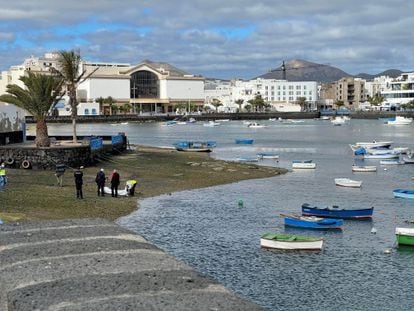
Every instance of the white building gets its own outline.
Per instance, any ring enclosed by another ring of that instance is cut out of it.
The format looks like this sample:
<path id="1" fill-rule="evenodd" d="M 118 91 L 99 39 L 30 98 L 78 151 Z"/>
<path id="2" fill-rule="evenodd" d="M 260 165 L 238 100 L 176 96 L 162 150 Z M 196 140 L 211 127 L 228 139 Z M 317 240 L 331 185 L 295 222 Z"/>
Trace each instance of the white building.
<path id="1" fill-rule="evenodd" d="M 414 100 L 414 72 L 410 73 L 405 73 L 398 77 L 394 79 L 390 79 L 384 82 L 384 89 L 380 92 L 385 98 L 385 103 L 386 107 L 397 107 L 397 108 L 401 105 L 406 104 Z"/>
<path id="2" fill-rule="evenodd" d="M 300 111 L 296 102 L 304 99 L 308 105 L 305 109 L 316 110 L 316 103 L 318 99 L 318 84 L 314 81 L 293 81 L 257 78 L 249 81 L 244 81 L 238 80 L 234 82 L 231 94 L 231 102 L 233 103 L 239 99 L 243 99 L 246 104 L 250 99 L 254 99 L 256 95 L 261 95 L 264 101 L 270 104 L 272 108 L 278 111 Z"/>

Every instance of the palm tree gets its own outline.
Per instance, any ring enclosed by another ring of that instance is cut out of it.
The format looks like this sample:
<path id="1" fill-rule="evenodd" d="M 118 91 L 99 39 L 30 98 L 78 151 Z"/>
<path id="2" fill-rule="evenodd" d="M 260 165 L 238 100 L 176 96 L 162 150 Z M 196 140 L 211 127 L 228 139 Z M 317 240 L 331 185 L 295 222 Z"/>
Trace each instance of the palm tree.
<path id="1" fill-rule="evenodd" d="M 96 102 L 99 103 L 99 113 L 100 115 L 103 111 L 103 106 L 105 102 L 105 99 L 102 97 L 100 97 L 96 99 Z"/>
<path id="2" fill-rule="evenodd" d="M 344 101 L 340 100 L 336 100 L 334 103 L 334 106 L 338 107 L 336 108 L 339 109 L 343 106 L 345 105 Z"/>
<path id="3" fill-rule="evenodd" d="M 63 81 L 59 78 L 48 75 L 30 73 L 29 71 L 28 76 L 23 76 L 19 79 L 25 84 L 25 89 L 15 84 L 8 84 L 6 92 L 9 94 L 4 94 L 0 96 L 0 101 L 12 104 L 27 111 L 35 117 L 36 121 L 36 136 L 35 143 L 37 147 L 49 147 L 50 143 L 46 121 L 46 117 L 51 109 L 62 97 L 62 87 Z"/>
<path id="4" fill-rule="evenodd" d="M 372 97 L 369 96 L 368 99 L 369 103 L 374 106 L 379 106 L 385 101 L 385 97 L 378 93 L 377 93 Z"/>
<path id="5" fill-rule="evenodd" d="M 132 107 L 129 103 L 125 103 L 122 107 L 124 114 L 129 113 L 131 111 Z"/>
<path id="6" fill-rule="evenodd" d="M 244 102 L 244 100 L 242 99 L 238 99 L 234 102 L 239 106 L 239 112 L 243 111 L 242 110 L 242 106 Z"/>
<path id="7" fill-rule="evenodd" d="M 219 100 L 215 98 L 214 98 L 211 103 L 211 105 L 215 107 L 216 111 L 217 112 L 218 112 L 218 108 L 221 106 L 223 106 L 223 105 L 220 100 Z"/>
<path id="8" fill-rule="evenodd" d="M 258 110 L 262 110 L 266 105 L 266 104 L 260 94 L 257 94 L 254 99 L 249 100 L 248 103 L 255 108 L 256 112 Z"/>
<path id="9" fill-rule="evenodd" d="M 110 96 L 106 98 L 105 97 L 104 102 L 109 105 L 110 111 L 110 115 L 114 114 L 113 113 L 112 109 L 114 105 L 115 102 L 114 99 Z"/>
<path id="10" fill-rule="evenodd" d="M 66 87 L 66 92 L 70 99 L 71 113 L 72 122 L 73 130 L 73 142 L 76 143 L 77 141 L 76 125 L 77 113 L 77 108 L 78 104 L 76 91 L 79 85 L 92 75 L 99 67 L 94 70 L 85 77 L 86 70 L 81 71 L 81 60 L 80 51 L 70 50 L 72 51 L 60 51 L 58 58 L 58 72 L 63 79 Z"/>

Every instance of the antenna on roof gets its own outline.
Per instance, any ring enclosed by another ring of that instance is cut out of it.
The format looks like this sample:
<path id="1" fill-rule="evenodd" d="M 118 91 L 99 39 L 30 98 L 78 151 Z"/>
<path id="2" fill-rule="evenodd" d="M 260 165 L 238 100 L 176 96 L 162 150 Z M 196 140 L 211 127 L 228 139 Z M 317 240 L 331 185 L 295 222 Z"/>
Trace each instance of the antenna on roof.
<path id="1" fill-rule="evenodd" d="M 286 80 L 286 70 L 285 63 L 286 62 L 282 61 L 282 67 L 281 65 L 282 75 L 282 79 L 285 80 Z"/>

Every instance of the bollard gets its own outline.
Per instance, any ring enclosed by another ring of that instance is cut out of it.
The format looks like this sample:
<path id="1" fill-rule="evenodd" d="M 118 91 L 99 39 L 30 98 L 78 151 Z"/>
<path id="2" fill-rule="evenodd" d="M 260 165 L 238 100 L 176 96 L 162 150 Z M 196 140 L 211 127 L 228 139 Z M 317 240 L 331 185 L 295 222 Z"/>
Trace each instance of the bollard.
<path id="1" fill-rule="evenodd" d="M 238 206 L 241 208 L 245 207 L 244 206 L 244 204 L 243 200 L 240 199 L 238 202 Z"/>

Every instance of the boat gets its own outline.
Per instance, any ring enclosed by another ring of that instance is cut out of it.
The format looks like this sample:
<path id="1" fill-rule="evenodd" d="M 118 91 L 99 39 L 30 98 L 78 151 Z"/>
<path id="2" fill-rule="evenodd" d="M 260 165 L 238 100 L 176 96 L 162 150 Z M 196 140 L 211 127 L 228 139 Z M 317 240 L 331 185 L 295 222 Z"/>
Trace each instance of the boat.
<path id="1" fill-rule="evenodd" d="M 255 139 L 235 139 L 235 143 L 238 144 L 253 144 L 254 140 Z"/>
<path id="2" fill-rule="evenodd" d="M 219 123 L 214 121 L 210 121 L 207 123 L 203 123 L 203 126 L 208 127 L 213 127 L 218 126 L 221 124 Z"/>
<path id="3" fill-rule="evenodd" d="M 256 157 L 240 157 L 236 159 L 236 161 L 241 162 L 258 162 L 258 158 Z"/>
<path id="4" fill-rule="evenodd" d="M 399 152 L 401 154 L 409 154 L 411 153 L 411 149 L 407 147 L 394 147 L 393 150 L 395 152 Z"/>
<path id="5" fill-rule="evenodd" d="M 176 125 L 177 123 L 177 121 L 175 120 L 169 120 L 171 121 L 166 121 L 166 122 L 161 125 L 163 126 L 169 126 Z"/>
<path id="6" fill-rule="evenodd" d="M 252 128 L 264 128 L 267 126 L 257 123 L 253 122 L 255 123 L 251 123 L 247 125 L 247 127 Z"/>
<path id="7" fill-rule="evenodd" d="M 336 178 L 334 179 L 335 185 L 344 187 L 359 188 L 361 187 L 362 183 L 362 181 L 358 181 L 347 178 Z"/>
<path id="8" fill-rule="evenodd" d="M 375 172 L 377 171 L 377 167 L 375 166 L 361 166 L 353 165 L 352 167 L 352 171 L 355 172 Z"/>
<path id="9" fill-rule="evenodd" d="M 380 147 L 389 148 L 393 142 L 394 141 L 377 141 L 375 140 L 371 142 L 359 142 L 355 143 L 355 146 L 359 147 L 368 148 L 373 148 Z"/>
<path id="10" fill-rule="evenodd" d="M 399 158 L 399 154 L 397 153 L 387 153 L 383 154 L 365 154 L 363 155 L 364 159 L 386 159 Z"/>
<path id="11" fill-rule="evenodd" d="M 405 164 L 405 162 L 398 159 L 384 159 L 386 160 L 381 160 L 380 163 L 382 165 L 400 165 Z"/>
<path id="12" fill-rule="evenodd" d="M 389 125 L 408 125 L 412 123 L 414 119 L 401 116 L 396 116 L 394 120 L 388 120 L 387 123 Z"/>
<path id="13" fill-rule="evenodd" d="M 279 159 L 279 155 L 277 155 L 273 153 L 258 153 L 257 155 L 258 159 L 273 159 L 277 160 Z"/>
<path id="14" fill-rule="evenodd" d="M 312 160 L 302 160 L 304 161 L 299 160 L 295 160 L 293 161 L 292 162 L 292 169 L 315 169 L 316 167 L 316 163 L 313 163 Z"/>
<path id="15" fill-rule="evenodd" d="M 288 250 L 321 250 L 323 246 L 324 240 L 323 238 L 316 238 L 297 235 L 280 233 L 266 233 L 261 236 L 260 241 L 261 247 L 266 248 Z"/>
<path id="16" fill-rule="evenodd" d="M 399 245 L 403 245 L 414 246 L 414 228 L 407 228 L 397 227 L 395 232 L 397 240 L 397 244 Z"/>
<path id="17" fill-rule="evenodd" d="M 220 119 L 216 120 L 216 122 L 228 122 L 231 120 L 229 119 Z"/>
<path id="18" fill-rule="evenodd" d="M 414 157 L 410 156 L 405 156 L 402 158 L 402 162 L 403 160 L 405 164 L 414 164 Z"/>
<path id="19" fill-rule="evenodd" d="M 414 190 L 406 189 L 396 189 L 392 191 L 394 192 L 393 193 L 394 197 L 399 198 L 403 198 L 414 199 Z"/>
<path id="20" fill-rule="evenodd" d="M 345 118 L 341 117 L 336 117 L 332 119 L 331 122 L 334 126 L 338 126 L 346 124 L 347 120 Z"/>
<path id="21" fill-rule="evenodd" d="M 305 202 L 302 206 L 302 215 L 309 216 L 314 216 L 330 218 L 353 219 L 363 219 L 372 218 L 374 207 L 369 208 L 357 209 L 350 209 L 340 208 L 335 205 L 331 207 L 322 207 L 312 206 Z"/>
<path id="22" fill-rule="evenodd" d="M 192 152 L 211 152 L 214 147 L 216 147 L 216 142 L 212 141 L 179 141 L 173 144 L 177 151 Z"/>
<path id="23" fill-rule="evenodd" d="M 387 154 L 391 153 L 392 154 L 398 154 L 402 153 L 398 150 L 386 148 L 369 148 L 365 149 L 364 147 L 364 149 L 368 155 L 369 154 L 376 155 Z"/>
<path id="24" fill-rule="evenodd" d="M 284 225 L 287 226 L 304 228 L 315 229 L 342 229 L 343 224 L 343 220 L 341 219 L 324 218 L 313 216 L 289 215 L 281 215 L 284 219 Z"/>

